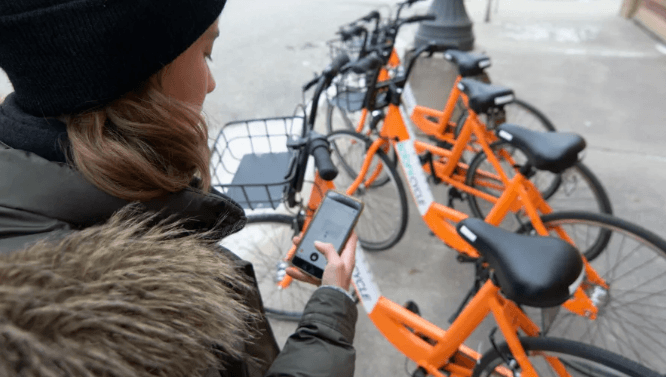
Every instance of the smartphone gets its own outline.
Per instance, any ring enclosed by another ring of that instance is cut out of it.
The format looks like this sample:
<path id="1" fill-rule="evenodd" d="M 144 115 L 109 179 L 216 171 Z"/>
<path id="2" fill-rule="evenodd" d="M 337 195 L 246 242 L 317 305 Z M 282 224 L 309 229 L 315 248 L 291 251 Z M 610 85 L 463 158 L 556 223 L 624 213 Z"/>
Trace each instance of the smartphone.
<path id="1" fill-rule="evenodd" d="M 326 194 L 297 248 L 296 252 L 291 260 L 291 264 L 306 273 L 318 279 L 322 278 L 327 262 L 325 256 L 315 248 L 314 242 L 318 241 L 333 244 L 339 255 L 350 236 L 359 218 L 363 208 L 363 203 L 355 198 L 329 189 Z"/>

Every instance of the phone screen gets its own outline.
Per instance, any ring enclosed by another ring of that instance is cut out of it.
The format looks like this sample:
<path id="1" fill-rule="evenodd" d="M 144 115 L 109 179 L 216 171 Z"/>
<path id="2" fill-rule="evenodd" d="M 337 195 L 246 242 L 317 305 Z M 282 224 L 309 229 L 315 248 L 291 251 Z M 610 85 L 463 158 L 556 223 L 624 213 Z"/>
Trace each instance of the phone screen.
<path id="1" fill-rule="evenodd" d="M 311 223 L 309 228 L 303 238 L 291 263 L 317 278 L 321 278 L 327 262 L 325 257 L 314 246 L 314 242 L 318 241 L 332 244 L 336 250 L 340 250 L 352 229 L 360 209 L 352 207 L 327 196 L 323 201 L 315 217 Z"/>

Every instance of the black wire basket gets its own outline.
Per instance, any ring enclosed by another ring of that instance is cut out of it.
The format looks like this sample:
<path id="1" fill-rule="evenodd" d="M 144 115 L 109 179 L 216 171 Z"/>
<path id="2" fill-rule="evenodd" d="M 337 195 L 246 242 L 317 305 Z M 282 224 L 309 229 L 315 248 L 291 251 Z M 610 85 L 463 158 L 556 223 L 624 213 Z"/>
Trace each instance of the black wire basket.
<path id="1" fill-rule="evenodd" d="M 286 189 L 295 177 L 297 157 L 297 151 L 287 148 L 287 141 L 293 138 L 301 137 L 305 126 L 305 119 L 301 116 L 291 116 L 230 122 L 223 126 L 217 135 L 211 150 L 211 164 L 212 186 L 216 189 L 239 203 L 243 208 L 252 210 L 270 208 L 275 209 L 284 201 Z"/>
<path id="2" fill-rule="evenodd" d="M 355 112 L 362 109 L 366 98 L 368 74 L 359 74 L 350 71 L 339 75 L 334 79 L 332 87 L 327 92 L 327 96 L 329 104 L 343 109 L 348 112 Z"/>
<path id="3" fill-rule="evenodd" d="M 339 55 L 345 54 L 349 57 L 351 61 L 355 61 L 359 59 L 364 46 L 365 41 L 365 37 L 361 35 L 362 36 L 354 36 L 345 40 L 341 38 L 332 39 L 326 42 L 329 48 L 329 57 L 331 61 L 335 60 Z"/>

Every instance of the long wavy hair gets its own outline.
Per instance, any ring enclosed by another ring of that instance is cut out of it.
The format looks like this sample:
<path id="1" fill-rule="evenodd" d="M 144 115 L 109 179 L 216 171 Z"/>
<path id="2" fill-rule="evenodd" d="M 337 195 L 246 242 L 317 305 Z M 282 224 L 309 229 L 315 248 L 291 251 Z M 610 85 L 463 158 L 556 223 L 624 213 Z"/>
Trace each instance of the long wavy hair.
<path id="1" fill-rule="evenodd" d="M 199 109 L 166 96 L 161 91 L 162 78 L 168 65 L 132 91 L 102 108 L 71 115 L 64 117 L 70 144 L 68 148 L 68 159 L 89 181 L 102 190 L 114 196 L 131 201 L 145 201 L 184 189 L 192 182 L 197 182 L 198 188 L 207 191 L 210 185 L 208 134 L 206 122 Z"/>

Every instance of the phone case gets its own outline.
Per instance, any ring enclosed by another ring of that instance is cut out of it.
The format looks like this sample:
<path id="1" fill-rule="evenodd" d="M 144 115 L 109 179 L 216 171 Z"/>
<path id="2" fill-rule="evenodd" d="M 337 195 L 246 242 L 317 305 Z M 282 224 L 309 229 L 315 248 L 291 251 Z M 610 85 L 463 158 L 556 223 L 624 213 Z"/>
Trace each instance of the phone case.
<path id="1" fill-rule="evenodd" d="M 348 241 L 358 221 L 363 210 L 364 206 L 363 202 L 356 198 L 350 196 L 344 193 L 337 190 L 329 190 L 326 195 L 322 201 L 323 202 L 330 193 L 335 193 L 341 195 L 345 197 L 345 199 L 350 200 L 354 202 L 359 206 L 359 210 L 353 222 L 349 232 L 345 236 L 343 243 L 342 241 L 340 248 L 336 251 L 339 255 Z M 301 271 L 317 279 L 321 279 L 318 277 L 313 275 L 292 263 L 292 259 L 288 262 L 293 266 L 297 268 Z M 311 223 L 315 221 L 320 210 L 323 205 L 320 204 L 312 218 Z M 311 227 L 308 228 L 301 238 L 301 242 L 306 239 L 306 237 Z M 300 242 L 297 246 L 297 250 L 300 246 Z"/>

